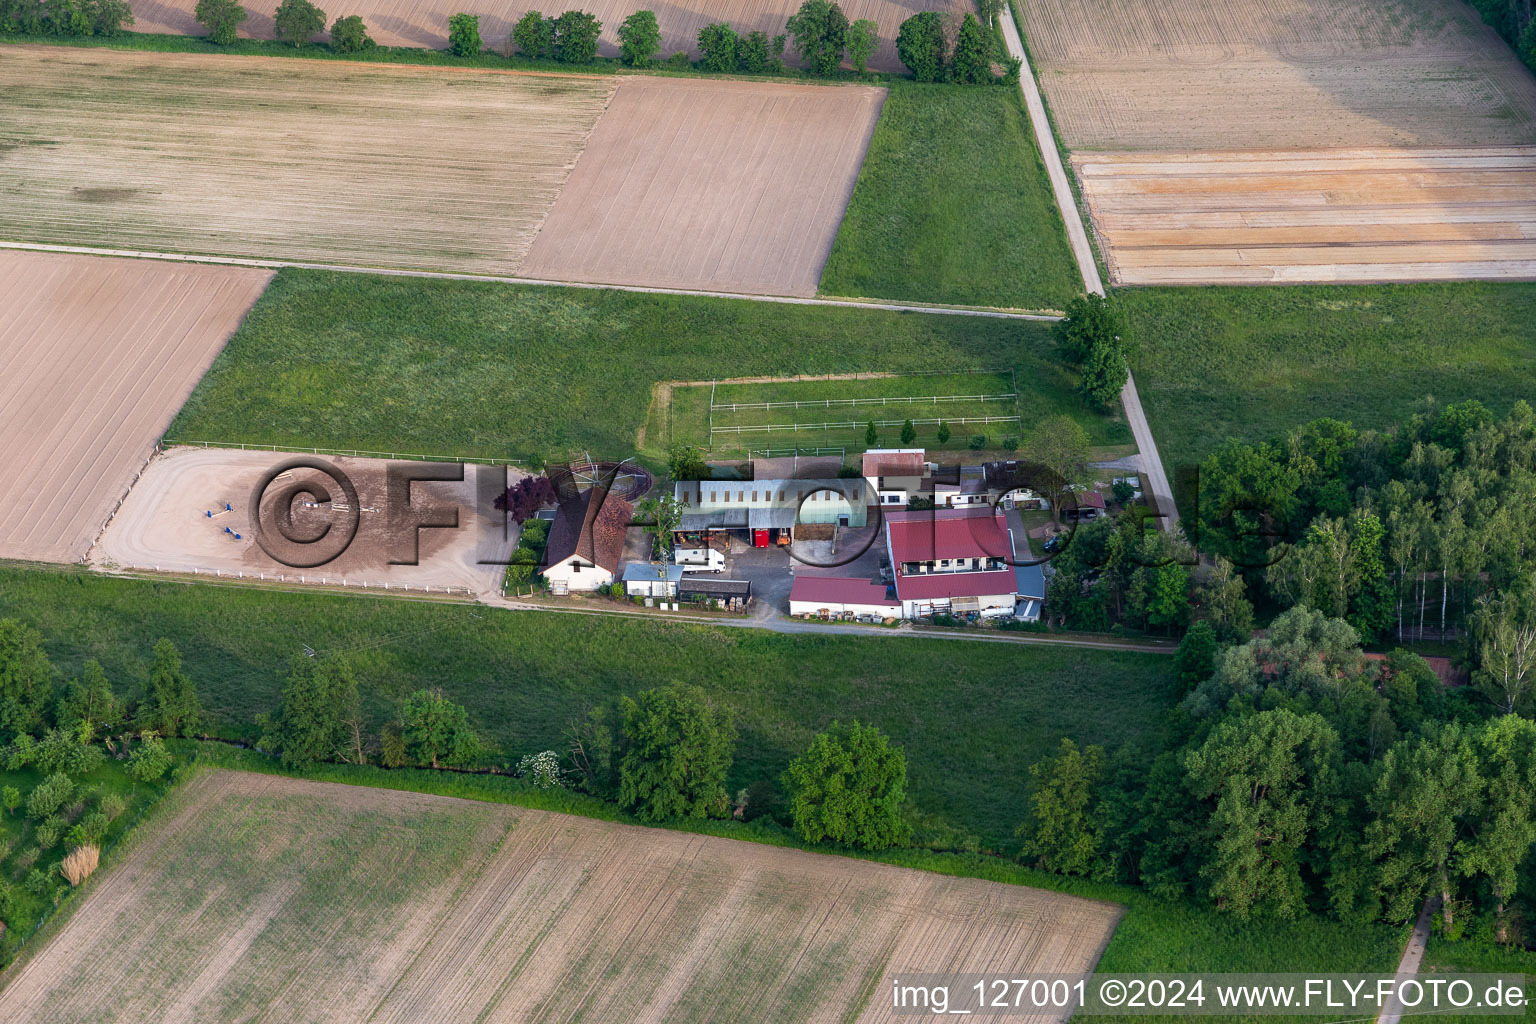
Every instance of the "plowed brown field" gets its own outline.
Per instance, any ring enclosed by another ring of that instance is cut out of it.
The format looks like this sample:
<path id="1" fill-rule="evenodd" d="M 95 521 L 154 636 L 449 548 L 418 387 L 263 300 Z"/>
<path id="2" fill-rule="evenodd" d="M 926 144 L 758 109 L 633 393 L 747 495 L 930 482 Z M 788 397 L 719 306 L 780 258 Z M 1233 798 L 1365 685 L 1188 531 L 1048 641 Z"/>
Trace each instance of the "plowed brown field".
<path id="1" fill-rule="evenodd" d="M 1286 282 L 1355 282 L 1474 279 L 1536 279 L 1536 148 L 1348 151 L 1080 155 L 1073 158 L 1094 227 L 1102 242 L 1113 281 L 1127 285 Z"/>
<path id="2" fill-rule="evenodd" d="M 63 562 L 80 560 L 183 402 L 272 276 L 266 271 L 0 250 L 0 516 L 0 557 Z"/>
<path id="3" fill-rule="evenodd" d="M 1064 143 L 1072 150 L 1224 150 L 1357 147 L 1525 145 L 1536 143 L 1536 79 L 1470 7 L 1456 0 L 1382 0 L 1368 5 L 1346 0 L 1019 0 L 1032 58 Z"/>
<path id="4" fill-rule="evenodd" d="M 876 88 L 635 77 L 624 79 L 531 249 L 523 273 L 541 279 L 775 294 L 813 295 L 859 172 L 886 91 Z"/>
<path id="5" fill-rule="evenodd" d="M 480 31 L 486 47 L 508 52 L 512 25 L 528 10 L 535 9 L 552 16 L 576 7 L 594 14 L 604 25 L 598 51 L 605 56 L 618 55 L 617 27 L 634 11 L 648 6 L 655 11 L 662 34 L 662 56 L 684 49 L 697 57 L 696 39 L 701 28 L 714 21 L 728 21 L 740 34 L 759 29 L 771 36 L 785 33 L 785 21 L 799 8 L 799 0 L 688 0 L 671 4 L 649 4 L 636 0 L 601 0 L 579 5 L 560 0 L 492 0 L 467 4 L 459 0 L 350 0 L 345 5 L 322 2 L 330 22 L 340 15 L 360 14 L 373 38 L 382 45 L 446 49 L 449 16 L 462 11 L 480 16 Z M 903 70 L 895 51 L 895 38 L 901 21 L 922 10 L 961 11 L 973 9 L 968 0 L 845 0 L 841 5 L 850 21 L 863 18 L 877 22 L 881 44 L 869 63 L 871 68 L 888 71 Z M 197 0 L 134 0 L 135 30 L 200 36 L 207 33 L 192 17 Z M 274 39 L 273 15 L 279 0 L 250 0 L 244 5 L 250 13 L 239 34 L 251 38 Z M 795 63 L 797 54 L 789 46 L 785 59 Z"/>
<path id="6" fill-rule="evenodd" d="M 0 1018 L 12 1024 L 68 1020 L 181 1022 L 251 1020 L 278 1022 L 608 1022 L 816 1022 L 889 1020 L 889 972 L 1079 972 L 1092 969 L 1120 914 L 1116 906 L 1036 890 L 677 832 L 652 830 L 500 805 L 235 773 L 218 773 L 196 779 L 163 806 L 160 821 L 126 860 L 97 882 L 57 935 L 12 969 L 0 997 Z"/>
<path id="7" fill-rule="evenodd" d="M 159 251 L 501 274 L 514 274 L 611 94 L 615 79 L 449 72 L 438 69 L 246 57 L 7 46 L 0 64 L 0 90 L 7 112 L 0 131 L 0 239 Z"/>

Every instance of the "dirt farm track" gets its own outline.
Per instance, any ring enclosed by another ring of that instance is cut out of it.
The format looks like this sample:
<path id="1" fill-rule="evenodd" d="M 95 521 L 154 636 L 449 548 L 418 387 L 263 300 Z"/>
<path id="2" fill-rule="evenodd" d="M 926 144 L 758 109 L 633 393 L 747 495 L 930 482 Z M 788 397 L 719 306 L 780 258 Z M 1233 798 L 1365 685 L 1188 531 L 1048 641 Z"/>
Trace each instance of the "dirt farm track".
<path id="1" fill-rule="evenodd" d="M 728 21 L 741 34 L 760 29 L 770 36 L 785 33 L 785 22 L 799 6 L 799 0 L 683 0 L 679 3 L 649 4 L 635 0 L 597 0 L 574 7 L 563 0 L 479 0 L 353 0 L 341 5 L 321 4 L 331 22 L 344 13 L 361 15 L 371 36 L 381 45 L 446 49 L 449 17 L 461 11 L 480 16 L 480 33 L 487 48 L 508 52 L 513 24 L 529 9 L 555 17 L 568 8 L 585 10 L 595 15 L 603 25 L 599 54 L 616 57 L 618 50 L 617 28 L 630 13 L 648 7 L 656 12 L 662 35 L 662 57 L 683 49 L 697 57 L 698 31 L 713 21 Z M 901 71 L 895 48 L 897 29 L 904 19 L 923 10 L 960 11 L 972 9 L 965 0 L 844 0 L 841 5 L 849 20 L 873 19 L 879 27 L 880 45 L 869 65 L 878 70 Z M 192 16 L 197 0 L 132 0 L 136 31 L 192 35 L 206 34 Z M 244 4 L 251 16 L 240 28 L 240 36 L 274 39 L 273 15 L 279 0 L 252 0 Z M 786 50 L 786 60 L 796 60 L 792 47 Z"/>
<path id="2" fill-rule="evenodd" d="M 0 250 L 0 490 L 0 558 L 69 562 L 80 560 L 173 417 L 271 277 L 266 271 Z"/>
<path id="3" fill-rule="evenodd" d="M 222 771 L 199 777 L 171 795 L 130 855 L 94 881 L 61 930 L 10 969 L 0 996 L 0 1020 L 15 1024 L 68 1021 L 125 1022 L 259 1021 L 352 1024 L 359 1021 L 512 1024 L 577 1020 L 653 1024 L 901 1021 L 889 1011 L 889 974 L 1008 970 L 1071 974 L 1093 968 L 1120 915 L 1118 906 L 1037 890 L 680 832 L 636 827 L 496 804 Z"/>

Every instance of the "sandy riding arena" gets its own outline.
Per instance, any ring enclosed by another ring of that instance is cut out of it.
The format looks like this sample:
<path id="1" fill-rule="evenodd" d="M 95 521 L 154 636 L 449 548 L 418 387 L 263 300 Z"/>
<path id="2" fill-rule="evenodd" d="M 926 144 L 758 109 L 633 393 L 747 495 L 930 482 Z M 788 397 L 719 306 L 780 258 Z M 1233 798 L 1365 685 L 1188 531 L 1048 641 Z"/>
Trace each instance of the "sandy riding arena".
<path id="1" fill-rule="evenodd" d="M 222 267 L 203 267 L 43 253 L 0 251 L 0 481 L 0 557 L 61 562 L 81 560 L 170 421 L 271 277 L 268 272 Z"/>
<path id="2" fill-rule="evenodd" d="M 899 972 L 1081 972 L 1092 968 L 1116 924 L 1120 907 L 1037 890 L 941 876 L 862 861 L 491 804 L 236 773 L 200 776 L 168 799 L 138 847 L 100 879 L 57 934 L 13 968 L 0 997 L 0 1018 L 12 1024 L 73 1020 L 140 1022 L 236 1021 L 525 1024 L 565 1021 L 767 1024 L 903 1020 L 889 1012 L 889 975 Z"/>
<path id="3" fill-rule="evenodd" d="M 155 456 L 90 555 L 92 563 L 102 567 L 233 576 L 262 581 L 497 596 L 517 533 L 502 531 L 502 516 L 476 500 L 477 467 L 465 466 L 462 482 L 435 480 L 411 484 L 409 506 L 399 499 L 391 511 L 384 460 L 319 456 L 345 474 L 357 494 L 356 534 L 340 555 L 322 565 L 285 564 L 274 559 L 255 542 L 249 503 L 256 483 L 272 468 L 294 456 L 288 453 L 177 446 Z M 325 542 L 276 551 L 297 564 L 335 552 L 328 537 L 339 536 L 353 512 L 342 485 L 310 469 L 294 469 L 275 478 L 266 491 L 263 523 L 270 524 L 286 491 L 295 534 Z M 438 508 L 458 511 L 458 527 L 417 530 L 416 564 L 389 564 L 414 557 L 398 543 L 411 535 L 408 526 L 390 528 L 392 513 L 398 523 L 409 524 Z M 514 469 L 505 470 L 508 484 L 525 475 Z"/>
<path id="4" fill-rule="evenodd" d="M 635 77 L 624 80 L 532 248 L 523 272 L 528 276 L 559 280 L 777 294 L 814 295 L 886 94 L 882 89 Z"/>
<path id="5" fill-rule="evenodd" d="M 630 0 L 593 0 L 578 7 L 561 0 L 488 0 L 470 5 L 457 0 L 356 0 L 340 6 L 323 5 L 330 23 L 340 14 L 360 14 L 371 36 L 381 45 L 445 49 L 448 44 L 448 19 L 462 10 L 480 17 L 480 32 L 487 48 L 509 52 L 512 27 L 526 11 L 535 9 L 554 17 L 568 9 L 582 9 L 595 15 L 603 25 L 598 53 L 603 56 L 618 56 L 617 30 L 625 17 L 648 5 Z M 684 0 L 680 3 L 653 4 L 662 36 L 661 56 L 684 50 L 696 57 L 698 31 L 714 21 L 728 21 L 741 35 L 758 29 L 772 36 L 785 33 L 785 22 L 799 8 L 799 0 Z M 849 20 L 873 19 L 879 27 L 880 46 L 869 62 L 871 68 L 884 71 L 902 71 L 894 45 L 900 22 L 923 9 L 962 13 L 973 8 L 962 0 L 846 0 L 841 5 Z M 207 31 L 193 19 L 197 0 L 165 0 L 154 4 L 135 3 L 136 31 L 202 36 Z M 273 17 L 279 0 L 252 0 L 244 5 L 251 14 L 238 30 L 243 37 L 271 39 L 275 36 Z M 791 45 L 784 54 L 788 62 L 798 61 Z"/>
<path id="6" fill-rule="evenodd" d="M 1095 231 L 1103 242 L 1113 281 L 1129 285 L 1209 283 L 1348 282 L 1476 279 L 1536 279 L 1536 147 L 1468 150 L 1339 150 L 1303 153 L 1081 154 L 1073 158 Z"/>
<path id="7" fill-rule="evenodd" d="M 609 98 L 614 79 L 454 72 L 437 69 L 214 55 L 164 54 L 49 47 L 6 47 L 0 78 L 7 113 L 0 134 L 0 239 L 142 250 L 502 274 L 514 273 Z"/>

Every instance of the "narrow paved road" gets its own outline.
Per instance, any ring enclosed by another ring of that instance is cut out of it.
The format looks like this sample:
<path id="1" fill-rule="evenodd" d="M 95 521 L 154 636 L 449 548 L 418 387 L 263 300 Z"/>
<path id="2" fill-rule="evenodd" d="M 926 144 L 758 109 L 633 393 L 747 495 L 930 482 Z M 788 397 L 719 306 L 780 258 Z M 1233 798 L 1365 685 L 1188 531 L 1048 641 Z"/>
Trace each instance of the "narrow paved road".
<path id="1" fill-rule="evenodd" d="M 1047 116 L 1041 95 L 1011 11 L 1006 10 L 999 18 L 1010 54 L 1022 63 L 1020 85 L 1037 141 L 1075 260 L 1087 292 L 1103 295 L 1105 291 L 1080 213 Z M 1149 485 L 1149 497 L 1154 510 L 1162 515 L 1161 523 L 1166 530 L 1177 526 L 1179 515 L 1156 444 L 1140 402 L 1134 379 L 1129 375 L 1121 399 L 1134 439 L 1143 457 L 1143 470 Z"/>
<path id="2" fill-rule="evenodd" d="M 1426 948 L 1432 915 L 1437 907 L 1437 898 L 1432 898 L 1425 901 L 1396 972 L 1396 977 L 1400 979 L 1414 977 L 1419 971 Z M 1394 993 L 1388 1000 L 1377 1020 L 1377 1024 L 1399 1024 L 1405 1007 Z"/>

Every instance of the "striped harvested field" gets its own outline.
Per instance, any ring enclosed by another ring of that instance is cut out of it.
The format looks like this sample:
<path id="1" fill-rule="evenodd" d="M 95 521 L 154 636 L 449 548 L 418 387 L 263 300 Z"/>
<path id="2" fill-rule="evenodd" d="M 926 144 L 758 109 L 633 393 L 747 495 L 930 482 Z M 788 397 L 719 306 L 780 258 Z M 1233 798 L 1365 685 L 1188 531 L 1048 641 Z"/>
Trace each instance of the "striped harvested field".
<path id="1" fill-rule="evenodd" d="M 624 79 L 530 251 L 523 274 L 539 279 L 813 296 L 842 219 L 885 96 L 885 89 L 856 86 L 831 87 L 715 80 L 687 80 L 637 76 Z"/>
<path id="2" fill-rule="evenodd" d="M 64 562 L 80 561 L 178 410 L 271 277 L 268 271 L 0 250 L 0 478 L 0 558 Z"/>
<path id="3" fill-rule="evenodd" d="M 19 1024 L 72 1020 L 111 1021 L 429 1022 L 764 1022 L 893 1021 L 887 976 L 896 972 L 1086 972 L 1096 963 L 1121 913 L 1118 906 L 1037 890 L 694 834 L 634 827 L 497 804 L 221 771 L 199 777 L 168 798 L 133 851 L 96 883 L 53 937 L 11 968 L 0 998 L 0 1019 Z"/>
<path id="4" fill-rule="evenodd" d="M 602 22 L 599 55 L 618 56 L 617 29 L 625 18 L 648 5 L 636 0 L 598 0 L 577 6 L 561 0 L 490 0 L 467 4 L 459 0 L 354 0 L 343 7 L 322 2 L 330 23 L 339 15 L 360 14 L 373 38 L 381 45 L 443 49 L 448 46 L 448 19 L 460 11 L 480 16 L 480 33 L 487 48 L 510 53 L 510 34 L 517 19 L 530 9 L 555 17 L 568 8 L 590 11 Z M 662 35 L 662 56 L 683 50 L 698 58 L 697 35 L 708 23 L 726 21 L 742 34 L 758 29 L 772 36 L 786 33 L 785 22 L 799 8 L 799 0 L 733 0 L 727 3 L 686 0 L 676 4 L 652 4 Z M 845 0 L 840 4 L 850 21 L 869 18 L 879 26 L 880 45 L 868 66 L 881 71 L 902 71 L 894 45 L 900 22 L 920 11 L 962 12 L 973 9 L 967 0 Z M 196 0 L 167 0 L 152 4 L 133 2 L 137 31 L 201 36 L 207 33 L 193 18 Z M 240 26 L 241 37 L 275 39 L 273 16 L 279 0 L 248 0 L 249 19 Z M 799 62 L 792 46 L 786 49 L 786 61 Z"/>
<path id="5" fill-rule="evenodd" d="M 1474 279 L 1536 279 L 1536 146 L 1480 149 L 1077 154 L 1072 161 L 1114 281 L 1126 285 L 1297 282 L 1367 282 Z"/>
<path id="6" fill-rule="evenodd" d="M 439 69 L 220 55 L 164 54 L 114 50 L 6 46 L 0 64 L 0 87 L 8 114 L 0 130 L 0 239 L 168 252 L 502 274 L 515 272 L 613 91 L 615 78 L 444 71 Z"/>
<path id="7" fill-rule="evenodd" d="M 1178 151 L 1536 145 L 1536 79 L 1471 7 L 1457 0 L 1223 0 L 1018 0 L 1036 71 L 1063 141 L 1071 151 Z"/>

